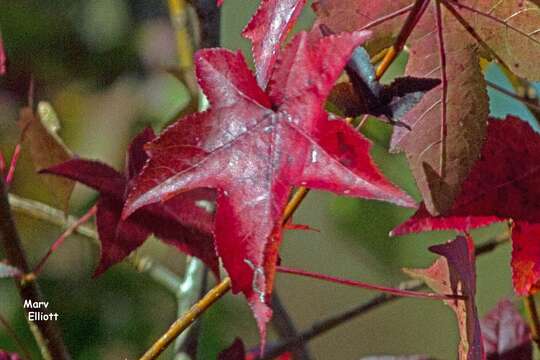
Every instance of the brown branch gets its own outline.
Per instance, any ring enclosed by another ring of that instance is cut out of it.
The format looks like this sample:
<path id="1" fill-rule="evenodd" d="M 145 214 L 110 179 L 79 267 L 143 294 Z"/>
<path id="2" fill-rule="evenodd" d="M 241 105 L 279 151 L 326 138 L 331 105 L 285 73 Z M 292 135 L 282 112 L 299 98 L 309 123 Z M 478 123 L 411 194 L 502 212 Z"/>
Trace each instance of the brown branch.
<path id="1" fill-rule="evenodd" d="M 24 273 L 28 273 L 30 269 L 14 222 L 12 216 L 8 197 L 3 178 L 0 176 L 0 242 L 4 249 L 6 257 L 10 264 L 18 268 Z M 43 359 L 66 360 L 71 358 L 63 341 L 60 330 L 55 321 L 32 321 L 28 320 L 29 326 L 40 349 Z M 43 302 L 44 298 L 37 281 L 31 281 L 23 282 L 16 280 L 19 293 L 22 302 L 28 300 L 34 302 Z M 25 308 L 25 311 L 29 317 L 30 308 Z"/>

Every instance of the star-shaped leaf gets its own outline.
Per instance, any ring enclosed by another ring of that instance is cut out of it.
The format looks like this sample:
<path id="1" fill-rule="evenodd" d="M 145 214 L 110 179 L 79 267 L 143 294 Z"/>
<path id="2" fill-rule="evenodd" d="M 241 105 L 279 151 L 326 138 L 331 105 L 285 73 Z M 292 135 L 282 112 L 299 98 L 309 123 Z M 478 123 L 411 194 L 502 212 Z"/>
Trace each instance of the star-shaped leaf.
<path id="1" fill-rule="evenodd" d="M 96 161 L 77 159 L 73 159 L 46 169 L 42 172 L 58 175 L 78 181 L 99 191 L 100 195 L 97 205 L 96 223 L 102 247 L 100 264 L 96 270 L 97 276 L 116 263 L 122 260 L 145 241 L 152 233 L 164 241 L 191 255 L 201 258 L 217 276 L 219 270 L 211 233 L 213 217 L 201 202 L 213 202 L 214 193 L 206 188 L 183 194 L 163 204 L 155 204 L 142 209 L 126 220 L 121 220 L 121 213 L 124 206 L 124 202 L 134 177 L 139 173 L 147 158 L 142 146 L 155 138 L 153 131 L 147 128 L 133 140 L 128 151 L 125 175 L 104 164 Z"/>
<path id="2" fill-rule="evenodd" d="M 128 216 L 140 207 L 165 200 L 182 192 L 202 187 L 216 188 L 218 192 L 215 231 L 217 250 L 232 281 L 233 291 L 245 293 L 254 312 L 264 341 L 265 325 L 271 314 L 267 301 L 270 292 L 281 234 L 282 214 L 292 187 L 301 186 L 332 191 L 339 194 L 389 201 L 404 206 L 414 206 L 413 200 L 386 180 L 372 162 L 369 153 L 370 143 L 340 119 L 330 121 L 324 109 L 324 101 L 353 50 L 368 37 L 370 33 L 362 32 L 321 38 L 317 34 L 302 32 L 291 42 L 280 56 L 266 92 L 260 89 L 240 53 L 234 53 L 224 49 L 202 50 L 195 55 L 199 82 L 211 105 L 208 111 L 187 117 L 174 124 L 148 146 L 150 161 L 138 179 L 126 205 L 124 216 Z"/>

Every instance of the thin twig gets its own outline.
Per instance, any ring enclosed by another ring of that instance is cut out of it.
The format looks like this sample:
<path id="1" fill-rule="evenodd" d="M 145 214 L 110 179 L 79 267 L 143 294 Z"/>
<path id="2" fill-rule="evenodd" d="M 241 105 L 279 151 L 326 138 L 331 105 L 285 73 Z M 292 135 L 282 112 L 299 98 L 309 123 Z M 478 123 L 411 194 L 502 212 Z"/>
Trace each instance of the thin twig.
<path id="1" fill-rule="evenodd" d="M 3 246 L 6 257 L 10 264 L 27 274 L 30 270 L 15 224 L 13 220 L 9 201 L 3 178 L 0 176 L 0 242 Z M 28 321 L 30 328 L 38 345 L 44 359 L 67 360 L 71 358 L 66 348 L 59 328 L 56 322 L 52 321 Z M 44 299 L 37 281 L 22 282 L 16 279 L 17 286 L 21 301 L 43 302 Z M 25 308 L 28 317 L 32 308 Z"/>
<path id="2" fill-rule="evenodd" d="M 264 356 L 261 357 L 259 351 L 260 346 L 258 345 L 251 351 L 254 355 L 254 360 L 270 360 L 286 352 L 291 351 L 301 345 L 333 329 L 373 310 L 381 306 L 402 298 L 404 297 L 385 293 L 382 293 L 361 304 L 354 307 L 342 313 L 328 317 L 328 318 L 318 321 L 295 337 L 290 338 L 278 343 L 271 344 L 267 346 L 264 352 Z M 488 253 L 494 250 L 499 246 L 509 241 L 509 234 L 505 233 L 488 240 L 475 248 L 475 253 L 477 257 Z M 417 291 L 422 289 L 426 286 L 424 282 L 420 280 L 409 280 L 399 284 L 396 288 L 406 291 Z"/>
<path id="3" fill-rule="evenodd" d="M 9 194 L 9 202 L 13 211 L 64 228 L 69 228 L 78 222 L 78 218 L 70 215 L 66 217 L 62 211 L 43 203 L 33 200 L 24 198 L 13 194 Z M 161 284 L 168 289 L 174 294 L 177 290 L 181 282 L 180 278 L 172 272 L 158 263 L 146 256 L 142 257 L 135 253 L 126 260 L 138 271 L 147 274 L 155 281 Z M 98 235 L 94 228 L 85 224 L 75 228 L 74 233 L 81 235 L 93 241 L 94 245 L 99 246 Z"/>
<path id="4" fill-rule="evenodd" d="M 536 344 L 540 351 L 540 320 L 537 309 L 535 300 L 534 295 L 529 295 L 523 298 L 530 325 L 532 339 Z"/>
<path id="5" fill-rule="evenodd" d="M 227 277 L 205 295 L 202 299 L 192 306 L 190 310 L 172 324 L 168 330 L 162 335 L 140 359 L 141 360 L 150 360 L 155 359 L 188 327 L 203 313 L 209 308 L 226 293 L 231 289 L 231 281 L 229 277 Z"/>

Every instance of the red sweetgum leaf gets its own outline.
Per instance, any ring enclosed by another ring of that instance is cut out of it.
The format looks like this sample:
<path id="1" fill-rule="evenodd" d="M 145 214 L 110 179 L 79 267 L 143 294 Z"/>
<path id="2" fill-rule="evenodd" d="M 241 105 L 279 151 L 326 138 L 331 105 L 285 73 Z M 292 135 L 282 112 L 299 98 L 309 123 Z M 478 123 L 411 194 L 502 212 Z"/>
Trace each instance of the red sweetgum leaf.
<path id="1" fill-rule="evenodd" d="M 0 278 L 13 278 L 18 277 L 22 275 L 22 273 L 19 269 L 8 264 L 0 261 Z"/>
<path id="2" fill-rule="evenodd" d="M 467 296 L 467 300 L 445 300 L 446 304 L 456 313 L 460 335 L 459 356 L 460 360 L 481 360 L 485 358 L 479 321 L 475 303 L 476 283 L 474 244 L 470 237 L 459 236 L 447 243 L 430 247 L 430 251 L 441 255 L 432 266 L 426 269 L 403 269 L 406 273 L 415 278 L 421 279 L 437 293 L 463 295 Z"/>
<path id="3" fill-rule="evenodd" d="M 484 342 L 484 346 L 488 360 L 532 360 L 533 350 L 532 346 L 531 333 L 529 327 L 515 308 L 511 301 L 507 299 L 502 299 L 480 322 Z"/>
<path id="4" fill-rule="evenodd" d="M 196 67 L 199 83 L 207 96 L 211 105 L 209 110 L 186 117 L 172 125 L 146 148 L 151 159 L 138 178 L 124 210 L 124 218 L 141 207 L 165 200 L 186 191 L 202 187 L 217 188 L 217 209 L 215 225 L 215 235 L 217 251 L 232 281 L 233 292 L 244 292 L 254 312 L 264 342 L 265 325 L 271 315 L 267 302 L 271 291 L 281 234 L 281 222 L 282 214 L 292 187 L 303 186 L 331 191 L 339 194 L 383 200 L 406 206 L 414 205 L 413 200 L 385 179 L 372 162 L 369 153 L 370 143 L 342 120 L 329 120 L 324 108 L 324 101 L 351 54 L 370 34 L 363 32 L 321 38 L 316 35 L 301 32 L 279 57 L 266 93 L 258 87 L 241 54 L 222 49 L 200 50 L 196 56 Z"/>
<path id="5" fill-rule="evenodd" d="M 69 160 L 72 156 L 71 152 L 64 144 L 57 135 L 51 132 L 43 123 L 41 117 L 33 112 L 31 108 L 27 107 L 21 109 L 19 119 L 19 125 L 21 129 L 21 137 L 22 145 L 28 149 L 30 153 L 34 167 L 38 171 Z M 68 207 L 70 198 L 75 185 L 74 181 L 49 175 L 42 175 L 42 179 L 47 188 L 54 194 L 58 204 L 65 212 Z"/>
<path id="6" fill-rule="evenodd" d="M 259 86 L 263 89 L 265 89 L 272 73 L 272 69 L 277 59 L 282 44 L 290 31 L 293 27 L 307 0 L 262 0 L 257 11 L 241 34 L 252 41 L 252 51 L 256 67 L 256 75 Z"/>
<path id="7" fill-rule="evenodd" d="M 124 202 L 134 177 L 139 173 L 147 158 L 142 145 L 156 137 L 151 130 L 147 128 L 133 140 L 129 148 L 125 176 L 105 164 L 95 161 L 75 159 L 44 169 L 45 173 L 58 175 L 78 181 L 99 191 L 100 195 L 97 205 L 96 223 L 102 247 L 101 259 L 95 274 L 97 276 L 114 264 L 122 260 L 145 241 L 152 232 L 162 240 L 188 254 L 199 257 L 218 277 L 219 273 L 218 262 L 211 233 L 212 229 L 213 215 L 197 203 L 201 201 L 214 202 L 214 193 L 208 189 L 201 189 L 183 194 L 161 204 L 155 204 L 142 209 L 126 220 L 121 219 Z"/>
<path id="8" fill-rule="evenodd" d="M 398 151 L 405 151 L 428 210 L 433 215 L 446 214 L 452 205 L 461 185 L 478 156 L 484 136 L 488 107 L 485 85 L 478 63 L 479 56 L 492 57 L 446 8 L 442 6 L 440 26 L 437 20 L 437 2 L 431 2 L 409 38 L 410 54 L 406 72 L 410 76 L 423 77 L 440 76 L 443 84 L 426 95 L 418 105 L 404 117 L 403 121 L 414 129 L 410 131 L 395 127 L 391 149 Z M 500 1 L 496 0 L 462 0 L 458 2 L 447 0 L 446 4 L 453 6 L 458 14 L 474 28 L 475 34 L 497 54 L 498 58 L 519 75 L 534 80 L 540 76 L 539 64 L 537 60 L 540 56 L 540 10 L 530 2 L 521 0 Z M 412 0 L 388 0 L 372 2 L 368 5 L 355 1 L 319 0 L 316 5 L 320 23 L 327 25 L 335 32 L 360 29 L 374 23 L 381 23 L 372 29 L 382 34 L 373 40 L 388 43 L 388 33 L 398 36 L 403 21 L 402 15 L 383 22 L 398 9 L 404 9 L 413 4 Z"/>

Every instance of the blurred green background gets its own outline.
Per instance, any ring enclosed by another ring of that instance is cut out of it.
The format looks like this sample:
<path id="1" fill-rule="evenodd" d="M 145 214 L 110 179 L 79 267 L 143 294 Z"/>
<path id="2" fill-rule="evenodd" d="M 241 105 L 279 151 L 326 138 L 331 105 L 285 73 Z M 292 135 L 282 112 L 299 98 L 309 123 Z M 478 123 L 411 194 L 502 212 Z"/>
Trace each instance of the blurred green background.
<path id="1" fill-rule="evenodd" d="M 186 87 L 164 70 L 177 64 L 174 35 L 169 20 L 165 0 L 50 0 L 44 1 L 0 0 L 0 27 L 10 62 L 8 75 L 0 80 L 0 149 L 9 157 L 19 135 L 16 121 L 19 108 L 25 105 L 29 80 L 32 75 L 36 85 L 36 100 L 51 101 L 62 120 L 61 136 L 73 151 L 83 157 L 100 159 L 120 169 L 124 158 L 124 151 L 132 136 L 144 126 L 150 125 L 158 130 L 189 102 Z M 41 278 L 45 294 L 57 311 L 67 344 L 75 359 L 135 359 L 175 320 L 176 304 L 170 293 L 127 265 L 118 265 L 96 280 L 91 278 L 99 251 L 84 238 L 75 236 L 69 239 L 49 261 Z M 392 286 L 406 279 L 400 268 L 428 266 L 435 257 L 427 251 L 427 246 L 452 238 L 451 232 L 388 238 L 391 229 L 411 215 L 411 211 L 383 203 L 336 197 L 326 193 L 312 193 L 301 207 L 294 221 L 317 228 L 320 232 L 288 231 L 282 249 L 282 258 L 285 265 L 338 276 Z M 374 354 L 429 354 L 441 359 L 456 359 L 457 330 L 453 313 L 440 302 L 405 299 L 380 308 L 312 341 L 309 346 L 318 359 L 355 359 Z M 304 329 L 314 322 L 364 302 L 375 293 L 279 274 L 277 288 L 298 327 Z M 240 336 L 251 346 L 258 342 L 256 326 L 242 297 L 229 294 L 204 316 L 199 359 L 215 359 L 217 352 L 229 345 L 236 336 Z M 506 245 L 478 260 L 478 304 L 481 315 L 487 312 L 503 295 L 512 298 L 509 263 L 510 247 Z M 371 119 L 364 131 L 375 143 L 373 154 L 381 168 L 393 181 L 418 198 L 418 194 L 403 155 L 389 155 L 386 150 L 391 128 Z M 257 6 L 257 1 L 227 0 L 223 6 L 222 41 L 225 47 L 243 50 L 249 57 L 249 44 L 239 34 Z M 59 228 L 18 215 L 17 222 L 31 263 L 35 264 L 61 232 Z M 21 303 L 12 281 L 0 280 L 0 314 L 8 319 L 34 355 L 39 359 L 21 309 Z M 28 152 L 24 151 L 11 191 L 22 196 L 53 204 L 52 196 L 33 171 Z M 183 274 L 184 256 L 151 239 L 139 251 L 159 260 L 178 274 Z M 499 117 L 512 112 L 528 119 L 534 119 L 522 105 L 503 95 L 490 91 L 492 112 Z M 82 214 L 95 199 L 95 192 L 78 185 L 69 207 L 72 214 Z M 474 232 L 475 240 L 479 242 L 503 230 L 503 225 Z M 486 71 L 491 80 L 509 88 L 502 75 L 494 66 Z M 15 345 L 0 326 L 0 348 L 16 350 Z M 298 28 L 308 27 L 314 17 L 308 6 L 302 16 Z M 407 58 L 402 56 L 386 79 L 401 73 Z"/>

